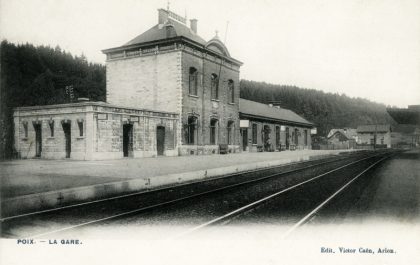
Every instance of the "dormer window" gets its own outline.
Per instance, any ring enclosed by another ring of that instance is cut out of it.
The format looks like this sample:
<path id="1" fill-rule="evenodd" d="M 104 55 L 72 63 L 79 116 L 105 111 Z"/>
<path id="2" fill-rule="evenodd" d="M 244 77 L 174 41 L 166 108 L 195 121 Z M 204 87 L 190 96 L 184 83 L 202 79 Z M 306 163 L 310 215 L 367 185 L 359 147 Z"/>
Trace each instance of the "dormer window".
<path id="1" fill-rule="evenodd" d="M 212 75 L 211 73 L 211 99 L 218 99 L 219 97 L 219 93 L 218 89 L 219 79 L 217 75 L 213 73 Z"/>
<path id="2" fill-rule="evenodd" d="M 197 96 L 198 74 L 198 72 L 196 68 L 192 67 L 190 67 L 189 72 L 189 94 L 192 95 Z"/>

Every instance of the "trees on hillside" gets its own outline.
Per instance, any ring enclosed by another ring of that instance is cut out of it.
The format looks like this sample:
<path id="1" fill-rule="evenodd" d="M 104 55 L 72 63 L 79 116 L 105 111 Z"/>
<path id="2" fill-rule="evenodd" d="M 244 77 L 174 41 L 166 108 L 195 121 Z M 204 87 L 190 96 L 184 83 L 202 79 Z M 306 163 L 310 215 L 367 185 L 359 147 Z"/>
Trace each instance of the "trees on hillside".
<path id="1" fill-rule="evenodd" d="M 106 84 L 105 71 L 105 65 L 88 63 L 84 56 L 74 56 L 64 51 L 59 47 L 52 48 L 47 46 L 40 46 L 36 47 L 31 44 L 16 45 L 5 40 L 1 42 L 0 51 L 1 66 L 0 75 L 0 158 L 10 157 L 13 152 L 13 108 L 23 106 L 44 105 L 64 103 L 70 102 L 78 97 L 86 97 L 95 101 L 105 101 L 106 97 L 105 82 Z M 70 86 L 73 88 L 74 97 L 72 99 L 65 89 Z"/>
<path id="2" fill-rule="evenodd" d="M 277 85 L 270 84 L 263 82 L 259 82 L 244 80 L 240 80 L 240 94 L 241 98 L 257 101 L 263 103 L 267 103 L 270 101 L 277 101 L 281 102 L 281 107 L 292 110 L 315 124 L 318 129 L 318 134 L 323 136 L 327 135 L 330 129 L 335 128 L 350 127 L 355 128 L 359 125 L 363 124 L 380 123 L 395 123 L 386 111 L 386 105 L 377 103 L 361 98 L 351 98 L 343 94 L 342 95 L 322 92 L 318 90 L 301 88 L 295 86 Z"/>

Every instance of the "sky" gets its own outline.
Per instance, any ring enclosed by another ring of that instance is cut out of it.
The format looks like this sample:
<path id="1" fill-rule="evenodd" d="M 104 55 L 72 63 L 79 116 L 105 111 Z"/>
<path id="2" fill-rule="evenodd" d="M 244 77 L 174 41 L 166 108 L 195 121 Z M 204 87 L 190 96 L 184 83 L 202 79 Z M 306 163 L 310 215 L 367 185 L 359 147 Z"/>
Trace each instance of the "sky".
<path id="1" fill-rule="evenodd" d="M 198 33 L 206 40 L 211 39 L 217 30 L 221 39 L 225 41 L 231 55 L 244 63 L 241 69 L 241 78 L 251 80 L 309 88 L 356 97 L 360 97 L 389 105 L 401 107 L 420 103 L 420 0 L 414 0 L 280 0 L 230 0 L 195 1 L 187 0 L 170 0 L 169 9 L 180 15 L 198 19 Z M 92 62 L 105 63 L 105 56 L 100 50 L 120 46 L 157 24 L 157 8 L 167 8 L 167 0 L 0 0 L 0 37 L 14 43 L 30 43 L 37 45 L 58 46 L 75 55 L 83 54 Z"/>

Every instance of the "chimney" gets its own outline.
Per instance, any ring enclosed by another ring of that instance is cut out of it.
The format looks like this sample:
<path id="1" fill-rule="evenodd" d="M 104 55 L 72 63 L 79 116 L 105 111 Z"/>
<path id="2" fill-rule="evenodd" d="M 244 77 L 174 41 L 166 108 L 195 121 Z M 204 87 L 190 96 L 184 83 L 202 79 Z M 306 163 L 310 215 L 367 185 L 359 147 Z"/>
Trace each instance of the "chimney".
<path id="1" fill-rule="evenodd" d="M 164 24 L 168 19 L 168 11 L 164 9 L 160 8 L 162 9 L 158 9 L 158 24 Z"/>
<path id="2" fill-rule="evenodd" d="M 190 27 L 193 32 L 197 34 L 197 24 L 198 20 L 196 19 L 191 19 L 190 22 Z"/>

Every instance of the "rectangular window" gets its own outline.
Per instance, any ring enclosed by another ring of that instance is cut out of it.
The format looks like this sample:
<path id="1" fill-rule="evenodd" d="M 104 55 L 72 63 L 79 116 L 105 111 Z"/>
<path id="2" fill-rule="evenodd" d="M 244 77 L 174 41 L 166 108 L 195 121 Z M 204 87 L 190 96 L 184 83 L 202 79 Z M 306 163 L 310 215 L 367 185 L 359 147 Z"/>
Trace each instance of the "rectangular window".
<path id="1" fill-rule="evenodd" d="M 77 121 L 79 130 L 79 136 L 82 137 L 84 136 L 84 131 L 83 120 L 79 120 Z"/>
<path id="2" fill-rule="evenodd" d="M 233 121 L 229 121 L 228 123 L 227 130 L 227 140 L 229 141 L 227 141 L 229 145 L 233 144 L 233 135 L 234 123 Z"/>
<path id="3" fill-rule="evenodd" d="M 217 120 L 211 120 L 210 125 L 210 144 L 214 145 L 215 143 L 216 145 L 216 132 Z"/>
<path id="4" fill-rule="evenodd" d="M 219 81 L 218 76 L 215 74 L 211 74 L 211 99 L 216 99 L 216 101 L 219 97 L 219 93 L 218 89 Z"/>
<path id="5" fill-rule="evenodd" d="M 192 67 L 190 67 L 189 72 L 189 94 L 197 96 L 198 92 L 197 90 L 198 80 L 198 72 L 196 68 Z"/>
<path id="6" fill-rule="evenodd" d="M 279 149 L 280 149 L 280 127 L 278 126 L 276 126 L 276 148 Z"/>
<path id="7" fill-rule="evenodd" d="M 228 83 L 228 89 L 229 99 L 229 103 L 234 103 L 235 98 L 234 95 L 235 91 L 234 88 L 234 84 L 233 80 L 229 80 Z"/>
<path id="8" fill-rule="evenodd" d="M 50 133 L 50 137 L 54 137 L 54 121 L 52 120 L 49 121 Z"/>
<path id="9" fill-rule="evenodd" d="M 257 135 L 258 125 L 254 123 L 253 125 L 252 123 L 252 142 L 253 144 L 257 144 Z"/>
<path id="10" fill-rule="evenodd" d="M 28 123 L 27 122 L 23 122 L 24 133 L 24 137 L 27 138 L 28 138 Z"/>

